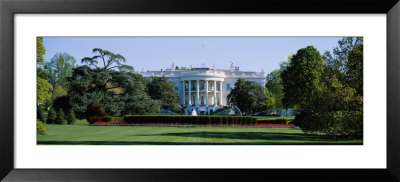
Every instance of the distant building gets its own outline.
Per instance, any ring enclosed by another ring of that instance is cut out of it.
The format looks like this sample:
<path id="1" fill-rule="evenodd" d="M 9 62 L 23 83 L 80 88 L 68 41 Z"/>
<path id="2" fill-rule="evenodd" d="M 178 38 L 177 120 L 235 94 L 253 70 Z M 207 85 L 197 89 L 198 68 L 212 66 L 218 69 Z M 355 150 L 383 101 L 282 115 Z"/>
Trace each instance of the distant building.
<path id="1" fill-rule="evenodd" d="M 178 67 L 173 64 L 169 69 L 154 71 L 140 72 L 141 75 L 149 79 L 153 76 L 159 77 L 163 76 L 167 77 L 170 81 L 175 83 L 175 91 L 179 96 L 179 104 L 188 109 L 196 109 L 197 112 L 201 114 L 209 114 L 211 111 L 230 104 L 227 98 L 228 95 L 233 88 L 238 78 L 243 78 L 250 81 L 254 81 L 264 87 L 266 80 L 264 71 L 259 72 L 251 71 L 242 71 L 237 67 L 231 65 L 230 69 L 226 70 L 216 70 L 213 65 L 213 68 L 203 67 L 194 68 Z"/>

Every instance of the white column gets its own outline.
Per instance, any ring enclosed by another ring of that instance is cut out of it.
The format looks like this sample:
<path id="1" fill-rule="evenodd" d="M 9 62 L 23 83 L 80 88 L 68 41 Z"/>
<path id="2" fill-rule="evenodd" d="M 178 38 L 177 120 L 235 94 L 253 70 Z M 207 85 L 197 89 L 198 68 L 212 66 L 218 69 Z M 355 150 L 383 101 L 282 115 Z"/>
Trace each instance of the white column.
<path id="1" fill-rule="evenodd" d="M 182 91 L 183 89 L 182 94 L 183 104 L 181 105 L 185 105 L 185 94 L 186 96 L 185 91 L 185 81 L 184 79 L 183 84 Z"/>
<path id="2" fill-rule="evenodd" d="M 220 81 L 220 104 L 222 107 L 222 102 L 223 94 L 222 96 L 223 93 L 222 91 L 223 89 L 222 85 L 223 87 L 222 82 L 223 81 Z"/>
<path id="3" fill-rule="evenodd" d="M 188 105 L 191 106 L 191 80 L 189 80 L 188 86 L 189 84 L 188 88 L 189 86 L 188 90 L 189 88 L 188 93 Z"/>
<path id="4" fill-rule="evenodd" d="M 216 98 L 217 100 L 216 95 L 216 80 L 214 80 L 214 102 L 213 100 L 214 103 L 212 104 L 216 105 L 217 103 L 217 102 Z"/>
<path id="5" fill-rule="evenodd" d="M 208 80 L 205 80 L 205 91 L 206 89 L 205 94 L 206 102 L 205 103 L 207 107 L 209 105 L 208 100 L 209 99 L 208 96 Z"/>
<path id="6" fill-rule="evenodd" d="M 199 106 L 199 80 L 196 80 L 196 106 Z"/>

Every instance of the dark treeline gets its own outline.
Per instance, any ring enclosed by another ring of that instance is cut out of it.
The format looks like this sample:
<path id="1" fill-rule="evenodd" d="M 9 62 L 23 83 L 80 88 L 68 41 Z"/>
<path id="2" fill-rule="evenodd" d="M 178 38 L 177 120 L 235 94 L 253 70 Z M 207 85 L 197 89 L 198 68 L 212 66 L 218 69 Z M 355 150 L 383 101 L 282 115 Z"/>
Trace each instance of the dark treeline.
<path id="1" fill-rule="evenodd" d="M 175 86 L 166 78 L 157 78 L 153 77 L 151 81 L 143 77 L 139 74 L 133 72 L 133 67 L 124 64 L 126 61 L 122 55 L 98 48 L 93 49 L 94 57 L 85 57 L 80 61 L 85 65 L 79 66 L 75 65 L 75 59 L 66 53 L 57 53 L 50 62 L 44 62 L 43 57 L 45 50 L 42 44 L 42 39 L 38 37 L 38 53 L 37 69 L 38 75 L 37 94 L 38 119 L 47 123 L 59 124 L 72 123 L 75 118 L 87 118 L 86 112 L 91 104 L 98 103 L 105 109 L 103 115 L 121 116 L 132 114 L 150 114 L 159 113 L 161 108 L 171 109 L 177 112 L 181 111 L 178 105 L 178 95 L 171 89 Z"/>

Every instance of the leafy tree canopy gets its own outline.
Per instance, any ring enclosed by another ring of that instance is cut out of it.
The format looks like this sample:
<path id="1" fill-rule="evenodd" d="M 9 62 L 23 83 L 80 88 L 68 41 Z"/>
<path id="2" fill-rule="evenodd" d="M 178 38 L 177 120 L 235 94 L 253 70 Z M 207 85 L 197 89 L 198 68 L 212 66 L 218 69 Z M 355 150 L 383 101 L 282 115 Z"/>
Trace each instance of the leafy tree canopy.
<path id="1" fill-rule="evenodd" d="M 54 90 L 53 88 L 51 99 L 51 101 L 53 101 L 58 98 L 61 97 L 65 96 L 69 93 L 67 93 L 67 90 L 66 90 L 61 86 L 56 87 Z"/>
<path id="2" fill-rule="evenodd" d="M 41 78 L 45 80 L 49 79 L 50 75 L 46 72 L 47 71 L 41 68 L 37 68 L 37 77 Z"/>
<path id="3" fill-rule="evenodd" d="M 339 45 L 333 49 L 332 53 L 328 51 L 324 53 L 323 58 L 325 59 L 326 63 L 325 79 L 337 79 L 340 81 L 344 82 L 346 79 L 346 74 L 349 70 L 348 64 L 350 52 L 356 48 L 362 46 L 363 44 L 363 38 L 361 37 L 343 37 L 338 43 Z"/>
<path id="4" fill-rule="evenodd" d="M 47 104 L 46 103 L 46 102 L 50 102 L 52 93 L 51 91 L 52 89 L 51 83 L 50 85 L 46 80 L 39 77 L 37 79 L 37 90 L 36 88 L 37 94 L 37 105 Z"/>
<path id="5" fill-rule="evenodd" d="M 72 76 L 69 80 L 69 88 L 74 111 L 77 116 L 81 117 L 85 115 L 86 110 L 85 106 L 95 101 L 101 103 L 108 114 L 115 116 L 130 114 L 153 113 L 159 112 L 162 102 L 154 100 L 149 96 L 147 87 L 149 83 L 149 81 L 138 74 L 133 73 L 133 67 L 124 64 L 126 61 L 122 55 L 113 53 L 109 51 L 98 48 L 96 48 L 92 52 L 98 54 L 92 57 L 86 57 L 82 59 L 82 63 L 86 63 L 87 65 L 78 67 L 73 70 Z M 99 65 L 99 60 L 103 63 Z"/>
<path id="6" fill-rule="evenodd" d="M 277 100 L 275 95 L 271 92 L 270 92 L 268 88 L 265 88 L 265 94 L 266 96 L 265 105 L 267 109 L 273 109 L 277 108 Z"/>
<path id="7" fill-rule="evenodd" d="M 160 105 L 162 103 L 152 100 L 147 93 L 147 86 L 149 81 L 138 74 L 123 71 L 107 70 L 99 69 L 95 68 L 93 69 L 85 65 L 86 66 L 81 66 L 74 69 L 71 78 L 69 78 L 69 93 L 75 114 L 81 118 L 85 116 L 86 106 L 96 101 L 102 104 L 107 113 L 116 116 L 130 114 L 137 114 L 144 111 L 152 113 L 159 111 Z M 141 103 L 145 105 L 139 105 L 138 103 Z"/>
<path id="8" fill-rule="evenodd" d="M 75 58 L 70 55 L 66 53 L 56 53 L 51 60 L 51 61 L 46 63 L 45 68 L 49 76 L 48 80 L 49 80 L 50 85 L 51 83 L 54 89 L 55 88 L 59 86 L 66 86 L 67 78 L 71 76 L 72 74 L 72 70 L 75 66 L 76 61 Z"/>
<path id="9" fill-rule="evenodd" d="M 355 47 L 354 48 L 354 49 L 349 52 L 349 55 L 347 65 L 346 65 L 348 69 L 346 71 L 346 81 L 350 87 L 355 88 L 357 92 L 357 94 L 363 96 L 363 45 L 359 45 Z"/>
<path id="10" fill-rule="evenodd" d="M 266 107 L 270 109 L 283 108 L 282 100 L 284 95 L 282 82 L 281 75 L 282 70 L 275 70 L 273 71 L 267 75 L 266 80 L 266 84 L 265 86 L 268 91 L 269 92 L 266 92 L 268 98 L 274 99 L 275 100 L 268 103 L 270 104 Z"/>
<path id="11" fill-rule="evenodd" d="M 265 86 L 268 91 L 266 91 L 267 100 L 268 99 L 272 99 L 271 101 L 267 101 L 267 108 L 270 109 L 284 108 L 284 104 L 283 106 L 282 102 L 284 95 L 284 94 L 281 76 L 282 71 L 286 69 L 288 67 L 293 55 L 289 55 L 291 56 L 288 56 L 288 62 L 281 62 L 280 65 L 280 69 L 277 69 L 269 73 L 266 77 L 266 84 Z"/>
<path id="12" fill-rule="evenodd" d="M 332 80 L 318 89 L 320 89 L 313 104 L 315 105 L 314 112 L 319 112 L 319 113 L 335 111 L 360 111 L 363 101 L 363 97 L 357 94 L 356 88 L 349 87 L 343 84 L 337 80 Z"/>
<path id="13" fill-rule="evenodd" d="M 171 107 L 176 109 L 178 106 L 178 94 L 173 90 L 174 88 L 174 83 L 168 81 L 168 78 L 163 76 L 164 77 L 155 77 L 153 76 L 149 84 L 148 89 L 149 94 L 152 99 L 157 100 L 161 100 L 162 104 L 162 107 L 165 108 Z"/>
<path id="14" fill-rule="evenodd" d="M 128 65 L 122 64 L 126 62 L 126 60 L 122 55 L 113 53 L 107 50 L 104 50 L 100 48 L 95 48 L 91 51 L 98 54 L 92 57 L 86 57 L 81 60 L 82 63 L 85 63 L 98 69 L 109 70 L 116 68 L 117 69 L 123 71 L 133 71 L 133 67 Z M 102 66 L 99 66 L 99 59 L 101 60 Z"/>
<path id="15" fill-rule="evenodd" d="M 322 110 L 327 111 L 351 110 L 356 111 L 362 111 L 363 103 L 363 37 L 344 37 L 338 42 L 339 46 L 333 49 L 333 56 L 328 51 L 324 56 L 327 61 L 326 63 L 324 81 L 324 85 L 321 89 L 319 100 L 315 105 L 319 105 L 318 109 L 322 112 Z"/>
<path id="16" fill-rule="evenodd" d="M 286 107 L 293 107 L 298 106 L 303 109 L 313 109 L 313 100 L 314 100 L 319 88 L 322 84 L 322 77 L 324 70 L 324 61 L 317 49 L 312 46 L 308 46 L 308 47 L 300 49 L 297 52 L 293 57 L 288 65 L 281 75 L 282 80 L 282 84 L 285 92 L 283 102 Z"/>
<path id="17" fill-rule="evenodd" d="M 46 50 L 43 45 L 43 38 L 41 37 L 37 37 L 36 40 L 36 56 L 37 64 L 39 64 L 40 66 L 40 64 L 44 65 L 44 59 L 43 55 L 45 54 Z"/>
<path id="18" fill-rule="evenodd" d="M 264 110 L 263 109 L 266 101 L 266 96 L 264 92 L 264 88 L 255 82 L 239 78 L 235 84 L 235 88 L 233 88 L 228 96 L 229 102 L 235 105 L 237 105 L 242 112 L 247 115 L 250 115 L 255 112 Z"/>

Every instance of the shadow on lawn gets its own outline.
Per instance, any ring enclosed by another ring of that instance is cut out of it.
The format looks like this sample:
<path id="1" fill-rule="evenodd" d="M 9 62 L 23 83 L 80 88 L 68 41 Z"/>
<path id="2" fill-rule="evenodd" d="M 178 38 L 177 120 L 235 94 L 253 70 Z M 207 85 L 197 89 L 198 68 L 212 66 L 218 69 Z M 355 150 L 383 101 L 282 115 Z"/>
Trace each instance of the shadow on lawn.
<path id="1" fill-rule="evenodd" d="M 155 134 L 133 135 L 131 136 L 165 136 L 188 137 L 210 138 L 223 139 L 233 139 L 254 140 L 282 140 L 305 141 L 337 141 L 330 138 L 326 136 L 305 134 L 299 133 L 290 133 L 268 132 L 214 132 L 200 131 L 195 132 L 185 132 L 169 133 Z"/>
<path id="2" fill-rule="evenodd" d="M 264 140 L 266 141 L 248 142 L 215 142 L 211 141 L 203 142 L 162 142 L 140 141 L 38 141 L 37 144 L 52 145 L 362 145 L 362 140 L 356 140 L 352 141 L 346 140 L 333 140 L 329 138 L 323 136 L 288 133 L 254 132 L 198 132 L 172 133 L 157 134 L 139 135 L 133 135 L 135 136 L 166 136 L 189 137 L 211 138 L 226 139 L 235 139 L 258 140 Z"/>
<path id="3" fill-rule="evenodd" d="M 340 142 L 340 141 L 335 143 L 329 142 L 312 142 L 308 143 L 296 142 L 287 142 L 283 143 L 278 141 L 274 142 L 229 142 L 231 143 L 223 142 L 220 143 L 216 142 L 155 142 L 133 141 L 39 141 L 38 140 L 37 145 L 362 145 L 362 142 L 355 141 L 353 142 Z"/>

